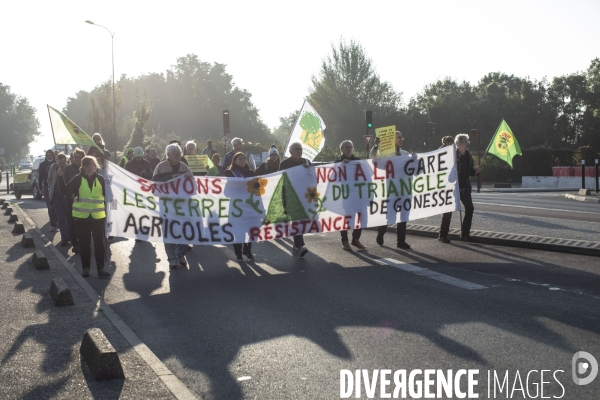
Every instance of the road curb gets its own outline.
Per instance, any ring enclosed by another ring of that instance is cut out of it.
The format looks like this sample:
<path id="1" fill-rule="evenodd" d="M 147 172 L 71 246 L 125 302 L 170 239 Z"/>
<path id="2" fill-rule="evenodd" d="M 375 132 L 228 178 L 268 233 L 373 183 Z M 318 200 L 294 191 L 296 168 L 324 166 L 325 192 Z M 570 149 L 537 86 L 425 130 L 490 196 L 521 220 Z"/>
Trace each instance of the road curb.
<path id="1" fill-rule="evenodd" d="M 596 256 L 600 256 L 600 242 L 595 242 L 572 239 L 551 238 L 532 235 L 517 234 L 476 230 L 471 230 L 471 242 L 463 242 L 460 238 L 461 233 L 459 229 L 451 229 L 448 235 L 448 239 L 458 241 L 462 243 L 478 243 L 523 248 L 583 255 Z M 407 224 L 406 234 L 415 236 L 428 237 L 437 239 L 439 235 L 439 226 Z M 387 228 L 389 232 L 396 232 L 396 225 L 392 225 Z M 378 228 L 368 228 L 367 229 L 375 230 Z"/>
<path id="2" fill-rule="evenodd" d="M 102 312 L 112 324 L 150 368 L 172 393 L 175 398 L 182 400 L 190 400 L 198 398 L 187 386 L 166 367 L 162 362 L 142 341 L 133 331 L 103 299 L 99 295 L 86 281 L 81 275 L 58 250 L 36 225 L 33 221 L 16 203 L 12 205 L 24 218 L 24 222 L 30 229 L 34 230 L 44 243 L 44 247 L 49 249 L 56 256 L 63 266 L 72 276 L 85 292 L 96 304 L 96 309 L 98 313 Z"/>
<path id="3" fill-rule="evenodd" d="M 579 201 L 586 202 L 596 203 L 600 203 L 600 199 L 599 199 L 595 197 L 582 196 L 578 195 L 566 194 L 565 197 L 566 198 Z"/>

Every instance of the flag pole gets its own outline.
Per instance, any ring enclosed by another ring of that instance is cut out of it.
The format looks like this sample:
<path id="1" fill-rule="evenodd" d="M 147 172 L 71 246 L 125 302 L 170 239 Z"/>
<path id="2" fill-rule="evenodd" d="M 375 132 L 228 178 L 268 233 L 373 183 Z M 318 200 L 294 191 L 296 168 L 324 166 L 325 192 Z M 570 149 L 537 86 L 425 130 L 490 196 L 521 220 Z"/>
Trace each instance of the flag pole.
<path id="1" fill-rule="evenodd" d="M 47 108 L 49 116 L 50 121 L 51 123 L 51 127 L 53 136 L 53 140 L 56 147 L 56 141 L 53 127 L 52 120 L 49 107 L 50 107 L 47 103 Z"/>

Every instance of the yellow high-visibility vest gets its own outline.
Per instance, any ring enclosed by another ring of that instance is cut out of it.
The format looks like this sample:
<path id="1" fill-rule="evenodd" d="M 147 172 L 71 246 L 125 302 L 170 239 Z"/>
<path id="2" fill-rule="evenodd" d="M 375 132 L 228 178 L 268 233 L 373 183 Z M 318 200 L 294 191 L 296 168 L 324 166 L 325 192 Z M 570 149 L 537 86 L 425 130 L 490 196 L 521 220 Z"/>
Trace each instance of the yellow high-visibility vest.
<path id="1" fill-rule="evenodd" d="M 101 219 L 106 217 L 104 201 L 104 197 L 102 193 L 102 187 L 98 178 L 95 178 L 91 191 L 87 179 L 82 176 L 78 199 L 73 203 L 72 214 L 74 218 L 87 218 L 91 215 L 93 219 Z"/>

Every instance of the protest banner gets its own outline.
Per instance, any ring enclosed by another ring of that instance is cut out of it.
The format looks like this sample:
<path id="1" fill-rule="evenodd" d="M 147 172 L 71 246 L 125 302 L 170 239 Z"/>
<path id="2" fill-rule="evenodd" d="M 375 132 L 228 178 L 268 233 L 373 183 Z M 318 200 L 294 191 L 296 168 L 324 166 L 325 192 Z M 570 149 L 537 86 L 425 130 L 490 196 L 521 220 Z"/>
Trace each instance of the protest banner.
<path id="1" fill-rule="evenodd" d="M 451 147 L 426 153 L 372 160 L 364 160 L 330 164 L 307 168 L 301 166 L 256 178 L 196 177 L 179 177 L 168 182 L 154 182 L 140 178 L 123 169 L 111 167 L 108 172 L 106 201 L 108 205 L 107 232 L 109 236 L 133 238 L 154 242 L 201 244 L 225 244 L 269 240 L 298 235 L 378 226 L 417 219 L 458 210 L 459 204 L 455 153 Z"/>
<path id="2" fill-rule="evenodd" d="M 388 157 L 396 155 L 395 138 L 395 133 L 396 129 L 395 124 L 391 126 L 383 127 L 375 129 L 376 137 L 380 138 L 379 148 L 379 157 Z"/>

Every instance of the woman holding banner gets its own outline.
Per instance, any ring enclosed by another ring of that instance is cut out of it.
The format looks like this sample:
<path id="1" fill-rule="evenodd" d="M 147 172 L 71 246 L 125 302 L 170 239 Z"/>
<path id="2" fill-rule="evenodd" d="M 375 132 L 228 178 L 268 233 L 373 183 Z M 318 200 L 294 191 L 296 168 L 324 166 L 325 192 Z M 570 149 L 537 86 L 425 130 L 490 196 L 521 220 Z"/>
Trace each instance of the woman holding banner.
<path id="1" fill-rule="evenodd" d="M 246 178 L 255 176 L 247 162 L 246 156 L 242 152 L 238 152 L 233 156 L 231 164 L 228 167 L 224 172 L 224 176 L 231 178 Z M 233 246 L 237 261 L 243 261 L 243 254 L 250 260 L 254 260 L 254 256 L 251 251 L 252 242 L 248 243 L 234 243 Z"/>

